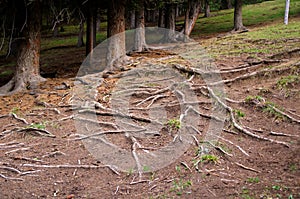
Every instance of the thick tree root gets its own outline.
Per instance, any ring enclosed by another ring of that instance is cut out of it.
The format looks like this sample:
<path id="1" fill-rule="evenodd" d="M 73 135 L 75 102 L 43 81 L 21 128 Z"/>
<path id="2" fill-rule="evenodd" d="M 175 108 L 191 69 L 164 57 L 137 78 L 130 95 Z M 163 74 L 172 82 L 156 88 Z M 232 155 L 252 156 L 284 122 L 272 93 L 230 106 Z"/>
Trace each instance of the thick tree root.
<path id="1" fill-rule="evenodd" d="M 252 137 L 262 140 L 268 141 L 272 143 L 275 143 L 283 145 L 287 147 L 289 147 L 289 145 L 285 142 L 279 141 L 264 137 L 260 136 L 249 131 L 245 128 L 238 124 L 234 116 L 234 112 L 232 108 L 224 103 L 220 99 L 213 91 L 213 90 L 208 87 L 207 89 L 208 89 L 212 97 L 223 107 L 228 111 L 230 115 L 230 119 L 233 124 L 234 127 L 245 134 Z"/>

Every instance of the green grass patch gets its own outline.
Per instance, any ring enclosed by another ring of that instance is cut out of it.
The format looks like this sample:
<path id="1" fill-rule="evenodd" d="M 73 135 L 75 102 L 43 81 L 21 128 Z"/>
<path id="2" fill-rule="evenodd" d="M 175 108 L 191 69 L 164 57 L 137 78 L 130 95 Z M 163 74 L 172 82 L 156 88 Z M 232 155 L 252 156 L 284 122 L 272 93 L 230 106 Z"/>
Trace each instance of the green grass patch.
<path id="1" fill-rule="evenodd" d="M 260 181 L 259 177 L 251 177 L 247 179 L 247 182 L 252 183 L 259 183 Z"/>
<path id="2" fill-rule="evenodd" d="M 259 53 L 270 55 L 280 53 L 294 49 L 299 47 L 298 41 L 293 39 L 299 38 L 300 26 L 300 21 L 295 19 L 290 21 L 288 26 L 284 25 L 280 22 L 265 26 L 260 28 L 256 28 L 247 33 L 230 35 L 220 38 L 213 38 L 208 40 L 203 43 L 209 53 L 214 57 L 225 55 L 234 56 L 239 56 L 245 54 L 255 57 Z"/>
<path id="3" fill-rule="evenodd" d="M 69 46 L 76 46 L 77 44 L 78 37 L 76 36 L 67 36 L 69 37 L 65 37 L 47 38 L 43 38 L 41 41 L 41 49 L 44 50 L 56 47 Z M 106 39 L 106 33 L 102 32 L 96 34 L 97 44 L 100 43 Z M 86 37 L 84 37 L 84 43 L 86 43 Z"/>
<path id="4" fill-rule="evenodd" d="M 281 89 L 285 89 L 289 86 L 293 86 L 291 85 L 298 83 L 300 81 L 300 77 L 296 75 L 291 75 L 287 76 L 281 77 L 281 79 L 276 82 L 278 83 L 276 83 L 278 88 Z"/>

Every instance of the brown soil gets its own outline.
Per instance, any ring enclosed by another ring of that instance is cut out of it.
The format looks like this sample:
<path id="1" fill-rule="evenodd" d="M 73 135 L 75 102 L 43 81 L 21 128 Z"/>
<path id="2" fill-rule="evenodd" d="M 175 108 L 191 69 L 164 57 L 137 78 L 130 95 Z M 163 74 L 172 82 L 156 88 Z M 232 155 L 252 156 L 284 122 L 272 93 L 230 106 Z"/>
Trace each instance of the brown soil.
<path id="1" fill-rule="evenodd" d="M 201 159 L 196 153 L 199 148 L 195 145 L 191 145 L 187 151 L 178 159 L 168 166 L 157 171 L 142 174 L 143 181 L 136 183 L 131 183 L 138 180 L 138 174 L 131 171 L 116 173 L 107 167 L 101 167 L 102 163 L 93 157 L 86 148 L 82 141 L 74 141 L 74 136 L 77 132 L 72 119 L 60 120 L 73 114 L 69 103 L 74 85 L 73 81 L 80 62 L 83 58 L 79 56 L 82 50 L 73 48 L 71 54 L 60 56 L 64 61 L 58 70 L 51 71 L 56 62 L 41 69 L 47 74 L 53 74 L 54 78 L 50 78 L 37 90 L 0 98 L 1 125 L 0 130 L 0 198 L 289 198 L 300 198 L 299 170 L 300 154 L 299 140 L 300 125 L 279 114 L 272 112 L 264 112 L 263 104 L 255 99 L 245 100 L 248 96 L 259 96 L 283 109 L 287 113 L 300 121 L 300 109 L 299 105 L 300 91 L 300 82 L 294 82 L 283 88 L 278 88 L 277 81 L 283 76 L 299 74 L 299 58 L 295 56 L 280 57 L 284 62 L 273 64 L 280 68 L 289 67 L 289 69 L 251 77 L 238 81 L 226 84 L 225 88 L 227 97 L 238 102 L 226 102 L 235 110 L 240 110 L 245 116 L 234 114 L 240 123 L 250 131 L 260 136 L 288 143 L 289 147 L 255 138 L 245 134 L 232 127 L 231 122 L 226 122 L 221 137 L 216 144 L 219 146 L 208 152 L 213 157 L 217 157 L 217 161 L 203 161 L 198 164 L 198 170 L 194 162 Z M 165 125 L 158 136 L 139 141 L 146 147 L 160 148 L 173 141 L 176 130 Z M 111 106 L 109 98 L 119 78 L 106 78 L 104 84 L 98 88 L 99 94 L 97 101 L 107 107 Z M 218 69 L 229 69 L 244 64 L 250 61 L 245 57 L 216 60 Z M 108 135 L 108 140 L 128 150 L 132 150 L 132 142 L 120 134 Z M 18 132 L 17 127 L 28 127 L 30 124 L 40 125 L 56 137 L 50 137 L 30 131 Z M 146 52 L 132 57 L 146 59 L 168 57 L 169 53 L 162 51 Z M 237 76 L 266 68 L 267 64 L 262 64 L 239 73 L 231 73 L 222 75 L 222 79 L 230 79 Z M 202 118 L 197 127 L 202 134 L 197 134 L 196 138 L 201 142 L 204 138 L 209 119 Z M 168 119 L 176 118 L 180 112 L 179 106 L 170 106 L 167 111 Z M 130 100 L 132 107 L 149 96 L 144 94 L 136 94 Z M 164 105 L 177 100 L 168 92 L 169 97 L 160 99 L 155 102 Z M 199 109 L 206 114 L 210 114 L 211 103 L 199 104 Z M 143 118 L 149 117 L 147 111 L 134 110 L 130 113 Z M 99 121 L 113 122 L 112 116 L 98 116 Z M 26 119 L 28 124 L 11 116 L 1 117 L 10 113 L 15 113 L 18 117 Z M 211 100 L 199 92 L 197 96 L 198 100 L 207 102 Z M 44 168 L 39 165 L 62 165 L 61 168 Z M 42 58 L 42 63 L 51 63 L 51 57 Z M 80 165 L 100 166 L 96 168 L 81 168 Z M 130 68 L 139 68 L 140 64 L 127 66 Z M 202 80 L 195 79 L 194 84 L 201 84 Z M 78 165 L 71 168 L 64 168 L 68 165 Z M 248 155 L 242 152 L 239 148 L 243 149 Z M 149 105 L 149 100 L 143 107 Z M 28 174 L 29 171 L 37 171 Z"/>

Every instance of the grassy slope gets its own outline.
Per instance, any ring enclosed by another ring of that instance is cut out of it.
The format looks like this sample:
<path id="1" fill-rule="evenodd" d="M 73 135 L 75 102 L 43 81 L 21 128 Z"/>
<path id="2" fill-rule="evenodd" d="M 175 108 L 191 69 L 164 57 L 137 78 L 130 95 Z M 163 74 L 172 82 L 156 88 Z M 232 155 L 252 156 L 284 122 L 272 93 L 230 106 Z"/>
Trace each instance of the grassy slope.
<path id="1" fill-rule="evenodd" d="M 249 32 L 240 34 L 230 34 L 226 36 L 219 38 L 213 38 L 203 41 L 203 44 L 211 55 L 214 57 L 218 57 L 219 55 L 232 56 L 238 56 L 242 54 L 247 54 L 255 57 L 260 54 L 270 55 L 292 50 L 292 49 L 299 48 L 300 36 L 300 22 L 299 17 L 297 18 L 291 19 L 289 25 L 287 26 L 280 22 L 267 25 L 260 27 L 253 28 Z"/>
<path id="2" fill-rule="evenodd" d="M 245 26 L 259 25 L 263 23 L 268 23 L 279 20 L 283 21 L 285 6 L 285 1 L 281 0 L 277 0 L 273 1 L 268 1 L 257 4 L 243 6 L 243 22 Z M 217 33 L 230 31 L 233 27 L 233 8 L 228 10 L 224 10 L 212 13 L 213 16 L 209 18 L 199 18 L 192 34 L 194 36 L 198 35 L 200 36 Z M 290 4 L 290 11 L 289 15 L 292 17 L 300 14 L 300 0 L 292 0 Z"/>

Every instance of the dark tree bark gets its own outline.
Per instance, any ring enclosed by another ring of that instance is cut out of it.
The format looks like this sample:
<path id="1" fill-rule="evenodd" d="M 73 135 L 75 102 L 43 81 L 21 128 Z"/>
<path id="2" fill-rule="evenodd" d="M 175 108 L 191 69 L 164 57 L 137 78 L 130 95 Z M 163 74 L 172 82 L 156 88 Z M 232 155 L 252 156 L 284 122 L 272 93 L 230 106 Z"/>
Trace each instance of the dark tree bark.
<path id="1" fill-rule="evenodd" d="M 91 8 L 90 8 L 87 13 L 87 23 L 86 40 L 86 55 L 91 54 L 96 45 L 96 14 L 95 9 Z"/>
<path id="2" fill-rule="evenodd" d="M 134 51 L 141 52 L 145 49 L 146 49 L 145 32 L 145 21 L 144 2 L 143 0 L 139 0 L 138 3 L 135 16 L 136 16 L 136 21 L 135 26 L 136 24 L 135 34 L 134 47 Z"/>
<path id="3" fill-rule="evenodd" d="M 242 0 L 235 0 L 234 17 L 234 31 L 243 31 L 248 30 L 244 27 L 243 23 L 242 18 Z"/>
<path id="4" fill-rule="evenodd" d="M 115 69 L 113 67 L 119 63 L 124 61 L 126 57 L 125 38 L 125 10 L 126 0 L 111 0 L 109 1 L 108 10 L 108 27 L 107 31 L 108 39 L 107 63 L 108 69 L 106 70 L 111 70 Z"/>
<path id="5" fill-rule="evenodd" d="M 163 8 L 159 8 L 158 23 L 158 27 L 164 28 L 165 26 L 165 9 Z"/>
<path id="6" fill-rule="evenodd" d="M 221 5 L 220 9 L 223 9 L 221 10 L 226 9 L 231 9 L 232 7 L 231 0 L 221 0 Z"/>
<path id="7" fill-rule="evenodd" d="M 7 84 L 0 88 L 0 93 L 7 94 L 14 93 L 26 89 L 35 89 L 41 81 L 46 80 L 40 76 L 40 72 L 39 68 L 40 62 L 40 45 L 41 33 L 40 35 L 41 27 L 41 18 L 40 1 L 34 1 L 30 4 L 26 5 L 27 7 L 27 22 L 21 33 L 22 37 L 24 38 L 20 45 L 19 52 L 17 58 L 16 68 L 14 76 L 11 81 L 7 83 Z"/>
<path id="8" fill-rule="evenodd" d="M 78 36 L 77 47 L 81 47 L 84 46 L 83 36 L 84 34 L 84 21 L 82 18 L 79 25 L 79 32 Z"/>
<path id="9" fill-rule="evenodd" d="M 204 17 L 210 17 L 210 9 L 209 0 L 204 0 L 205 4 L 205 12 Z"/>
<path id="10" fill-rule="evenodd" d="M 185 16 L 184 29 L 184 34 L 188 36 L 190 35 L 196 23 L 197 18 L 198 19 L 200 11 L 201 11 L 201 0 L 188 0 L 188 5 Z"/>
<path id="11" fill-rule="evenodd" d="M 136 20 L 136 14 L 135 10 L 131 10 L 133 11 L 130 11 L 130 29 L 134 29 L 135 28 Z"/>
<path id="12" fill-rule="evenodd" d="M 176 41 L 175 34 L 175 22 L 176 8 L 174 3 L 167 3 L 166 5 L 165 22 L 165 28 L 168 29 L 170 29 L 166 32 L 165 39 L 168 41 L 173 42 L 171 41 Z"/>
<path id="13" fill-rule="evenodd" d="M 96 32 L 100 32 L 101 30 L 100 25 L 101 27 L 101 16 L 100 11 L 99 9 L 96 15 L 97 16 L 96 21 Z"/>

